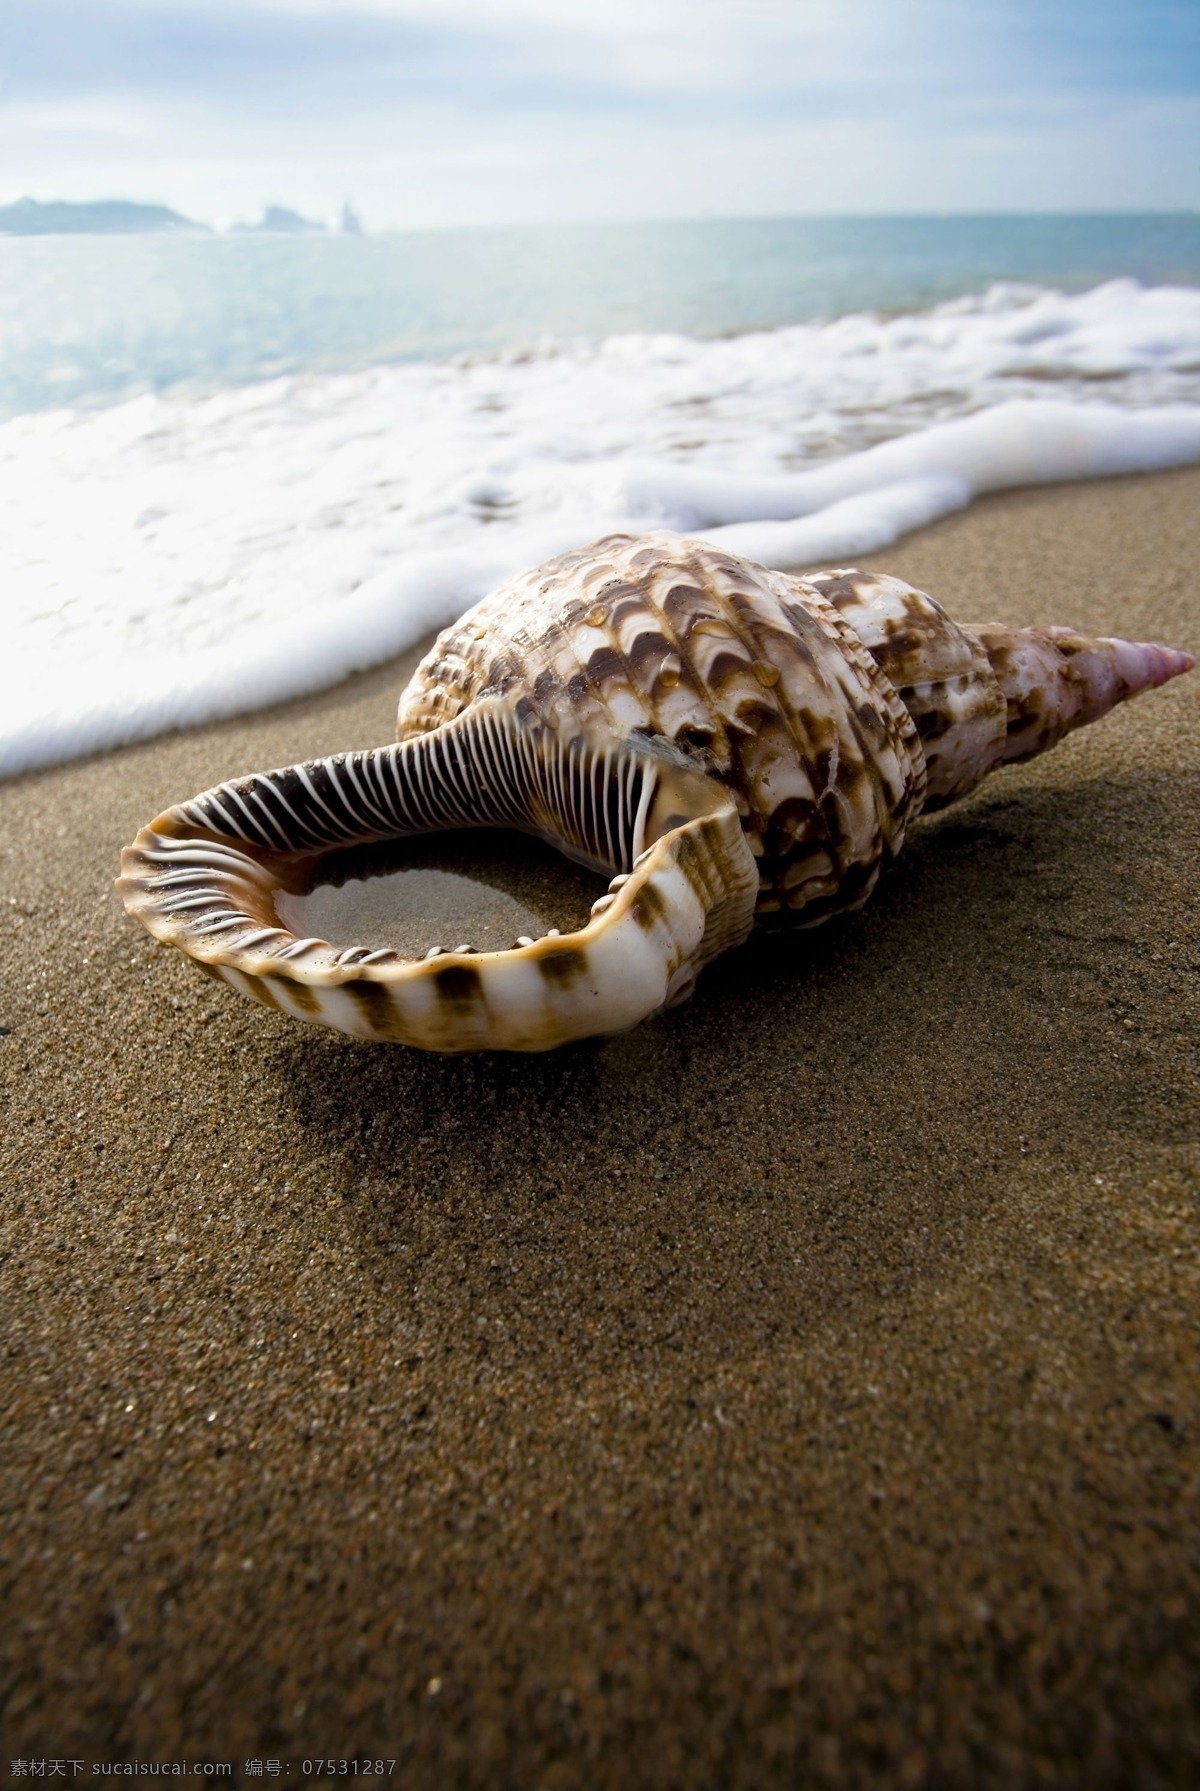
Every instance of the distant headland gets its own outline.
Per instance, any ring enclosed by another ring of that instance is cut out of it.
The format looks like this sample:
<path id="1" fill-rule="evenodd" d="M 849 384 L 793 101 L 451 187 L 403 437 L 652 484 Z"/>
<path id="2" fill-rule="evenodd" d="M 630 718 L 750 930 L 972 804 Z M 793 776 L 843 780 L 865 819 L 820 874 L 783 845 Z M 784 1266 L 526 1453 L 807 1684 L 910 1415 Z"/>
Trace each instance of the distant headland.
<path id="1" fill-rule="evenodd" d="M 0 208 L 0 234 L 28 236 L 78 234 L 214 233 L 208 225 L 189 218 L 167 206 L 120 200 L 75 203 L 58 201 L 44 202 L 27 197 Z M 266 205 L 259 222 L 233 224 L 234 234 L 329 234 L 328 226 L 280 204 Z M 347 201 L 342 208 L 338 227 L 341 234 L 363 235 L 363 226 L 352 205 Z"/>
<path id="2" fill-rule="evenodd" d="M 183 231 L 210 234 L 208 227 L 187 218 L 164 205 L 150 205 L 121 200 L 84 203 L 42 202 L 27 197 L 0 209 L 0 233 L 19 235 L 75 234 L 81 233 L 120 234 Z"/>

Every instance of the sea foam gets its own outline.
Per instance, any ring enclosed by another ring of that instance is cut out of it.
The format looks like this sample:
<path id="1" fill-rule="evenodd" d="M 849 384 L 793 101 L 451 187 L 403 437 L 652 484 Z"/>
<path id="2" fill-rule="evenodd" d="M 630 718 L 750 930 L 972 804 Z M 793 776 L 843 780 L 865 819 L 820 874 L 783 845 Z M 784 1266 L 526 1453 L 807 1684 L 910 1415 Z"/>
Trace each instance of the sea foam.
<path id="1" fill-rule="evenodd" d="M 899 319 L 862 315 L 715 341 L 669 336 L 629 336 L 341 376 L 290 378 L 203 396 L 144 397 L 100 412 L 41 412 L 0 425 L 0 576 L 8 638 L 0 728 L 0 776 L 314 691 L 409 647 L 518 569 L 610 530 L 665 528 L 700 534 L 766 563 L 799 568 L 873 551 L 991 490 L 1200 462 L 1200 292 L 1117 281 L 1078 297 L 1011 285 Z"/>

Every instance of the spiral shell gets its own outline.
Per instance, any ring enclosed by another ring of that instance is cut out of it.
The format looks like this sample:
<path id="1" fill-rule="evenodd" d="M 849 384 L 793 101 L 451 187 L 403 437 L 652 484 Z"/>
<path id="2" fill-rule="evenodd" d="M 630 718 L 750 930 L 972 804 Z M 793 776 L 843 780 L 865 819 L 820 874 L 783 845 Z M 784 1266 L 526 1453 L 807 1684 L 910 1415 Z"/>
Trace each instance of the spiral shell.
<path id="1" fill-rule="evenodd" d="M 401 699 L 397 733 L 402 740 L 435 730 L 458 716 L 486 691 L 513 701 L 519 722 L 546 727 L 559 736 L 665 740 L 731 793 L 757 868 L 757 917 L 782 914 L 814 923 L 866 899 L 884 863 L 900 849 L 909 817 L 920 810 L 925 788 L 925 757 L 913 719 L 852 628 L 815 583 L 771 572 L 697 542 L 662 537 L 615 537 L 561 557 L 503 586 L 442 636 Z"/>
<path id="2" fill-rule="evenodd" d="M 400 700 L 397 744 L 234 780 L 160 815 L 124 853 L 120 886 L 128 908 L 153 931 L 256 1000 L 362 1037 L 396 1040 L 443 1051 L 495 1048 L 533 1050 L 624 1027 L 688 993 L 703 965 L 759 923 L 812 925 L 865 901 L 920 811 L 961 797 L 996 765 L 1037 752 L 1122 699 L 1190 667 L 1190 658 L 1166 648 L 1080 637 L 1065 629 L 965 628 L 928 596 L 883 575 L 836 571 L 804 579 L 766 570 L 700 542 L 663 535 L 607 538 L 508 582 L 441 636 Z M 303 867 L 350 843 L 489 824 L 539 834 L 579 861 L 614 876 L 585 928 L 478 955 L 466 947 L 417 960 L 391 949 L 296 937 L 282 920 L 280 895 Z"/>

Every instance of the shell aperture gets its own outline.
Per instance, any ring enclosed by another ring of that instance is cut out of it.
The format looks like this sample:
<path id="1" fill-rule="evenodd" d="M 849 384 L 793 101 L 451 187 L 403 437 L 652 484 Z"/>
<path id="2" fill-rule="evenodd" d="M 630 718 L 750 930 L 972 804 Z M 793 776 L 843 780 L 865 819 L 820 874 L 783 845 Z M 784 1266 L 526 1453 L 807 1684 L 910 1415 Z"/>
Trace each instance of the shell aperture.
<path id="1" fill-rule="evenodd" d="M 264 1005 L 350 1033 L 449 1053 L 477 1049 L 536 1050 L 625 1028 L 689 993 L 701 968 L 760 924 L 812 925 L 864 902 L 917 814 L 965 795 L 995 766 L 1035 754 L 1123 699 L 1190 668 L 1191 657 L 1168 648 L 1078 636 L 1067 629 L 958 625 L 934 600 L 893 578 L 844 570 L 803 578 L 766 570 L 699 541 L 655 535 L 610 537 L 511 580 L 442 634 L 401 697 L 397 743 L 233 780 L 159 815 L 123 854 L 119 887 L 127 907 L 156 935 Z M 358 845 L 468 827 L 497 827 L 535 834 L 612 880 L 583 928 L 481 953 L 463 947 L 412 958 L 393 948 L 297 937 L 282 920 L 283 900 L 326 856 Z"/>

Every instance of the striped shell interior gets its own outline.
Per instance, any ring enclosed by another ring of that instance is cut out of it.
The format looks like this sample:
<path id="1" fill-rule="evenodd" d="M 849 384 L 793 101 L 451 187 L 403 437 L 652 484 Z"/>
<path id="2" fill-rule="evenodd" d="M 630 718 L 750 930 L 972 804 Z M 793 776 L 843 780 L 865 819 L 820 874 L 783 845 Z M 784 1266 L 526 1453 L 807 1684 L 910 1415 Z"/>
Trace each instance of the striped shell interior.
<path id="1" fill-rule="evenodd" d="M 752 922 L 757 874 L 731 797 L 670 749 L 644 740 L 597 742 L 517 720 L 511 703 L 487 698 L 435 733 L 372 751 L 349 753 L 231 781 L 163 813 L 124 852 L 119 887 L 127 906 L 159 939 L 179 946 L 234 987 L 274 1008 L 366 1038 L 392 1040 L 448 1052 L 485 1048 L 535 1050 L 626 1027 L 687 992 L 703 963 L 746 936 Z M 298 938 L 281 923 L 275 900 L 303 864 L 346 845 L 474 826 L 501 826 L 541 835 L 582 863 L 614 876 L 584 928 L 492 952 L 434 951 L 417 961 L 393 949 Z"/>

